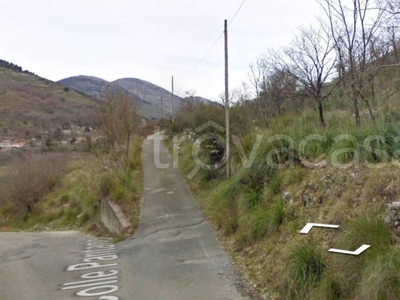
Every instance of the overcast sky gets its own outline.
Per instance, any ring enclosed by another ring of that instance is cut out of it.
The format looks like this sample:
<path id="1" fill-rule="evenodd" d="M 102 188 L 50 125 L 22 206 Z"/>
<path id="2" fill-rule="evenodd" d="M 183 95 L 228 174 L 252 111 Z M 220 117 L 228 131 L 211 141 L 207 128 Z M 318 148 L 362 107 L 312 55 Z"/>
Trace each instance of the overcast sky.
<path id="1" fill-rule="evenodd" d="M 10 61 L 41 76 L 55 81 L 75 75 L 87 75 L 99 77 L 111 81 L 119 78 L 134 77 L 149 81 L 170 90 L 171 75 L 175 76 L 175 87 L 177 94 L 183 96 L 186 90 L 195 89 L 198 95 L 214 99 L 224 90 L 224 78 L 223 37 L 202 63 L 191 74 L 190 72 L 202 58 L 222 32 L 224 19 L 231 20 L 243 0 L 70 0 L 0 0 L 0 58 Z M 309 24 L 320 11 L 315 0 L 247 0 L 229 28 L 230 88 L 239 87 L 246 78 L 249 64 L 254 62 L 265 49 L 283 46 L 290 41 L 299 26 Z"/>

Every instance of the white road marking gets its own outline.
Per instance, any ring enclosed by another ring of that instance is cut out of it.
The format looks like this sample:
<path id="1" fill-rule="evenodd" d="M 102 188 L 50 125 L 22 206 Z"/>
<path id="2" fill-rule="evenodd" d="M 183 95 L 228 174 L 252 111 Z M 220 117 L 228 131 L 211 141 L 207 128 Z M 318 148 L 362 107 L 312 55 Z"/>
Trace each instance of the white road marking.
<path id="1" fill-rule="evenodd" d="M 117 264 L 118 263 L 109 264 L 91 263 L 79 263 L 81 264 L 76 264 L 68 267 L 67 270 L 68 271 L 73 271 L 89 269 L 96 268 L 107 267 L 112 266 L 116 266 Z"/>
<path id="2" fill-rule="evenodd" d="M 87 297 L 100 296 L 108 294 L 115 292 L 119 290 L 119 287 L 114 285 L 107 285 L 99 287 L 94 287 L 80 291 L 77 294 L 77 296 L 83 297 Z M 110 289 L 103 292 L 98 292 L 96 293 L 91 291 L 95 290 L 99 290 L 100 289 Z"/>
<path id="3" fill-rule="evenodd" d="M 74 289 L 78 289 L 86 287 L 91 287 L 101 285 L 115 283 L 119 282 L 116 280 L 111 280 L 113 281 L 99 282 L 93 283 L 82 285 L 74 286 L 70 286 L 62 288 L 62 290 Z"/>
<path id="4" fill-rule="evenodd" d="M 120 297 L 108 295 L 119 290 L 119 285 L 113 285 L 118 283 L 118 276 L 115 276 L 120 272 L 117 270 L 103 270 L 101 271 L 93 272 L 81 275 L 80 278 L 86 280 L 77 281 L 63 284 L 61 290 L 81 289 L 75 295 L 79 297 L 92 297 L 101 296 L 98 300 L 119 300 Z M 74 264 L 67 267 L 67 272 L 99 268 L 104 268 L 118 265 L 118 263 L 100 263 L 104 261 L 110 261 L 118 259 L 118 255 L 115 252 L 115 246 L 109 243 L 111 240 L 105 240 L 95 241 L 89 240 L 86 249 L 82 253 L 84 254 L 83 263 Z"/>
<path id="5" fill-rule="evenodd" d="M 108 277 L 93 279 L 82 281 L 67 283 L 63 284 L 64 286 L 73 285 L 77 285 L 89 283 L 94 282 L 104 281 L 105 280 L 115 279 L 119 278 L 116 276 L 112 276 L 114 277 Z"/>

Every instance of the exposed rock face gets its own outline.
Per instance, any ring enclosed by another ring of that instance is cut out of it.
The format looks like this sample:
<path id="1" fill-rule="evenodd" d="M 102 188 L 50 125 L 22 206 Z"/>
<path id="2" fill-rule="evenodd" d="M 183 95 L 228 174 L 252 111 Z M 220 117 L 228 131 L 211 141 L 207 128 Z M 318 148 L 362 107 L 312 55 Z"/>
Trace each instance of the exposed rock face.
<path id="1" fill-rule="evenodd" d="M 388 205 L 388 215 L 385 219 L 386 223 L 390 225 L 394 230 L 399 237 L 400 235 L 400 202 L 394 202 Z"/>
<path id="2" fill-rule="evenodd" d="M 307 207 L 311 206 L 311 197 L 308 195 L 303 195 L 303 204 L 306 208 Z"/>
<path id="3" fill-rule="evenodd" d="M 284 202 L 288 202 L 291 198 L 291 193 L 287 191 L 285 191 L 282 197 L 282 199 Z"/>

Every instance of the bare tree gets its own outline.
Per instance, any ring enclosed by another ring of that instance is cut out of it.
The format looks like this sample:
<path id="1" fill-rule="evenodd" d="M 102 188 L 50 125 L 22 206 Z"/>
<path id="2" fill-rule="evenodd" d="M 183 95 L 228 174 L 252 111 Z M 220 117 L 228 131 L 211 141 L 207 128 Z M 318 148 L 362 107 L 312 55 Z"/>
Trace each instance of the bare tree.
<path id="1" fill-rule="evenodd" d="M 377 64 L 383 65 L 385 56 L 376 57 L 376 46 L 379 34 L 382 30 L 382 24 L 387 17 L 386 9 L 382 5 L 383 1 L 363 0 L 317 0 L 327 16 L 327 22 L 326 27 L 330 29 L 332 38 L 338 56 L 340 72 L 346 92 L 353 101 L 356 125 L 360 125 L 360 119 L 359 102 L 361 98 L 366 104 L 372 119 L 374 120 L 374 116 L 366 92 L 381 68 Z"/>
<path id="2" fill-rule="evenodd" d="M 121 128 L 123 129 L 122 134 L 125 141 L 126 146 L 125 151 L 125 156 L 128 158 L 131 139 L 135 131 L 138 119 L 138 113 L 139 107 L 138 103 L 131 97 L 125 94 L 119 96 L 120 112 L 120 116 L 123 127 Z"/>
<path id="3" fill-rule="evenodd" d="M 378 2 L 378 6 L 379 8 L 384 10 L 390 14 L 393 15 L 400 15 L 400 0 L 383 0 Z"/>
<path id="4" fill-rule="evenodd" d="M 250 70 L 247 75 L 249 84 L 253 91 L 255 95 L 253 106 L 256 110 L 257 115 L 261 119 L 268 115 L 268 108 L 266 96 L 265 89 L 266 91 L 267 74 L 269 70 L 267 65 L 266 65 L 263 57 L 257 59 L 256 64 L 250 64 Z"/>
<path id="5" fill-rule="evenodd" d="M 119 144 L 125 144 L 125 154 L 128 158 L 131 138 L 136 128 L 137 122 L 138 111 L 140 107 L 137 101 L 128 94 L 119 90 L 114 91 L 110 91 L 106 94 L 104 102 L 99 104 L 96 111 L 101 130 L 105 135 L 110 144 L 113 149 Z"/>
<path id="6" fill-rule="evenodd" d="M 278 115 L 282 115 L 282 109 L 283 105 L 286 100 L 294 96 L 296 92 L 296 83 L 294 79 L 286 74 L 284 70 L 277 68 L 273 69 L 270 69 L 268 76 L 264 79 L 261 93 L 261 97 L 265 102 L 273 104 L 275 108 Z"/>
<path id="7" fill-rule="evenodd" d="M 241 105 L 250 101 L 253 99 L 252 96 L 251 89 L 247 83 L 246 82 L 242 82 L 242 88 L 240 89 L 238 89 L 238 104 L 240 104 Z"/>
<path id="8" fill-rule="evenodd" d="M 229 90 L 229 105 L 231 106 L 235 105 L 236 102 L 240 101 L 241 94 L 241 90 L 238 88 L 234 89 L 233 88 L 230 92 Z M 226 103 L 225 96 L 226 98 L 225 91 L 222 92 L 218 94 L 219 99 L 217 101 L 220 105 L 221 106 L 225 106 Z"/>
<path id="9" fill-rule="evenodd" d="M 250 84 L 254 90 L 255 94 L 255 98 L 258 99 L 260 95 L 261 88 L 263 79 L 262 70 L 258 61 L 257 60 L 257 65 L 251 64 L 249 66 L 250 70 L 248 74 L 248 79 L 250 83 Z"/>
<path id="10" fill-rule="evenodd" d="M 400 61 L 399 54 L 399 45 L 400 39 L 397 32 L 399 28 L 395 25 L 390 25 L 386 27 L 387 38 L 393 51 L 393 53 L 395 60 L 395 61 L 397 65 Z"/>
<path id="11" fill-rule="evenodd" d="M 335 88 L 338 84 L 339 80 L 328 82 L 333 76 L 335 72 L 335 68 L 337 61 L 337 56 L 334 50 L 334 46 L 329 33 L 320 28 L 310 27 L 301 29 L 299 33 L 294 39 L 289 47 L 283 48 L 282 53 L 272 52 L 272 59 L 275 67 L 281 70 L 287 75 L 291 77 L 300 85 L 299 90 L 300 94 L 310 98 L 315 101 L 318 107 L 321 126 L 325 127 L 325 123 L 323 107 L 323 103 L 332 93 Z"/>

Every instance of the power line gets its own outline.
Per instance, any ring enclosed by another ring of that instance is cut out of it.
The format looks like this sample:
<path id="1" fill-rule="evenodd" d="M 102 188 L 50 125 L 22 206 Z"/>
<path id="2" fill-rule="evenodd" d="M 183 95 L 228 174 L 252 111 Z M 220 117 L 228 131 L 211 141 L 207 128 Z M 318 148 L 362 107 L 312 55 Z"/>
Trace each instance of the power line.
<path id="1" fill-rule="evenodd" d="M 224 33 L 225 32 L 222 32 L 211 47 L 210 48 L 203 57 L 196 65 L 187 75 L 187 77 L 191 75 L 191 74 L 205 59 L 208 55 L 213 49 L 217 44 L 219 40 L 220 40 Z"/>
<path id="2" fill-rule="evenodd" d="M 187 77 L 188 77 L 192 74 L 194 70 L 196 70 L 199 65 L 205 60 L 208 55 L 214 48 L 217 44 L 218 42 L 224 34 L 224 32 L 222 32 L 218 37 L 214 43 L 210 48 L 205 54 L 202 58 L 195 66 L 186 76 Z M 242 2 L 236 11 L 233 17 L 229 23 L 228 25 L 229 27 L 240 11 L 246 1 L 247 0 L 243 0 Z"/>
<path id="3" fill-rule="evenodd" d="M 241 4 L 237 10 L 233 17 L 229 23 L 229 27 L 231 24 L 238 14 L 243 6 L 246 0 L 243 0 Z"/>

